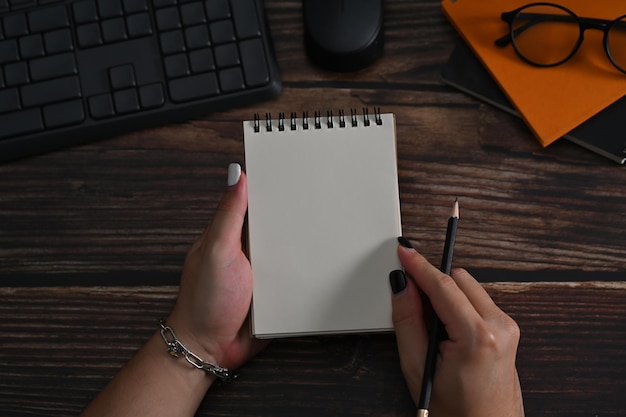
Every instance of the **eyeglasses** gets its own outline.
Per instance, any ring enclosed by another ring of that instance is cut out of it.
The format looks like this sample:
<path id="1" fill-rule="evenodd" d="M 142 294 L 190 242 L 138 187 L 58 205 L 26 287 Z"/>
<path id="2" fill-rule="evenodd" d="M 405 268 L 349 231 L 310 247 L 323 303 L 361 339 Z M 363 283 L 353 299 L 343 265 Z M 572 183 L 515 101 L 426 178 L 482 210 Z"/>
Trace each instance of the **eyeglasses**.
<path id="1" fill-rule="evenodd" d="M 608 58 L 615 67 L 622 72 L 626 74 L 626 15 L 613 20 L 579 17 L 570 10 L 562 6 L 550 3 L 533 3 L 501 14 L 502 20 L 509 23 L 510 29 L 508 34 L 496 40 L 495 44 L 500 47 L 504 47 L 511 43 L 519 57 L 529 64 L 540 67 L 550 67 L 559 65 L 570 59 L 577 51 L 583 41 L 585 29 L 596 29 L 604 32 L 603 45 Z"/>

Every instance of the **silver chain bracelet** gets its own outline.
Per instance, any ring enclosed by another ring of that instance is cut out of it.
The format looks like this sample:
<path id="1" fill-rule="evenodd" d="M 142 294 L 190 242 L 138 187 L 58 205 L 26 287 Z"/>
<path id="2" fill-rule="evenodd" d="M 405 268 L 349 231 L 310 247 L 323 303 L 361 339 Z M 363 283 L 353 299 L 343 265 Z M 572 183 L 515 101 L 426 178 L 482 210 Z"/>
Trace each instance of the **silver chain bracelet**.
<path id="1" fill-rule="evenodd" d="M 207 372 L 215 376 L 223 383 L 231 383 L 237 378 L 237 374 L 228 370 L 227 368 L 223 368 L 214 363 L 205 361 L 192 352 L 187 349 L 183 343 L 179 341 L 173 329 L 167 325 L 164 319 L 160 319 L 159 323 L 161 327 L 161 335 L 168 348 L 168 352 L 173 358 L 178 358 L 182 355 L 190 364 L 199 369 Z"/>

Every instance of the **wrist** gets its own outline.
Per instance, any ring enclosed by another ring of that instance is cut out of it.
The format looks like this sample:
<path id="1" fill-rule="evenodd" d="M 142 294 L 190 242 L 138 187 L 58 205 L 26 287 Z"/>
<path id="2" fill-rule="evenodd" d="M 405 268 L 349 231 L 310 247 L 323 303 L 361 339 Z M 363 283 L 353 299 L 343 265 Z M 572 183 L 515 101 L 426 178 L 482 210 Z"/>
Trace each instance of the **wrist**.
<path id="1" fill-rule="evenodd" d="M 209 354 L 204 348 L 201 354 L 203 357 L 197 354 L 184 343 L 177 335 L 173 327 L 168 324 L 163 318 L 159 321 L 160 327 L 160 334 L 170 356 L 177 359 L 182 358 L 191 366 L 216 378 L 223 383 L 231 383 L 237 376 L 235 373 L 224 367 L 220 366 L 214 358 L 214 356 Z M 198 342 L 193 345 L 199 347 Z M 194 341 L 194 338 L 189 338 L 190 341 Z"/>
<path id="2" fill-rule="evenodd" d="M 211 342 L 211 335 L 205 330 L 205 326 L 197 323 L 195 319 L 187 314 L 179 308 L 175 308 L 168 318 L 164 318 L 166 324 L 174 330 L 178 338 L 186 347 L 204 360 L 216 363 L 221 363 L 222 358 L 216 343 Z"/>

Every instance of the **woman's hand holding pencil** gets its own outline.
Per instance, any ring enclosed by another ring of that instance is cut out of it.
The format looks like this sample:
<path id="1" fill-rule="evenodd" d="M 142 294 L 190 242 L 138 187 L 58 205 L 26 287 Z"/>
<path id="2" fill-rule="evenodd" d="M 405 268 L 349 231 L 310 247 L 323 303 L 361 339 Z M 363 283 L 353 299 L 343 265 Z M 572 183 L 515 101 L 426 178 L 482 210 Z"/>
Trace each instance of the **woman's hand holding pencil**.
<path id="1" fill-rule="evenodd" d="M 412 247 L 408 240 L 399 237 L 398 255 L 406 272 L 394 271 L 389 275 L 393 294 L 393 318 L 402 369 L 415 404 L 423 403 L 420 393 L 422 387 L 429 336 L 422 295 L 427 296 L 446 330 L 448 338 L 440 342 L 436 362 L 431 401 L 419 414 L 434 417 L 524 417 L 523 404 L 519 380 L 515 365 L 516 353 L 519 340 L 519 326 L 497 306 L 479 283 L 464 269 L 454 269 L 449 276 L 432 265 Z"/>

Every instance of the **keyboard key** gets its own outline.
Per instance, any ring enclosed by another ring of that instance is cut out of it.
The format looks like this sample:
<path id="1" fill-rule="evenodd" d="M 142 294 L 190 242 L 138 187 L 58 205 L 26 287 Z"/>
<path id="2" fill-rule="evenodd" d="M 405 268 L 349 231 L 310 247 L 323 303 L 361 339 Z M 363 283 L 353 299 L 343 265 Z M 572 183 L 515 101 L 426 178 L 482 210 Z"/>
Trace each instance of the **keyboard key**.
<path id="1" fill-rule="evenodd" d="M 126 13 L 134 13 L 148 11 L 148 7 L 147 0 L 123 0 L 123 6 Z"/>
<path id="2" fill-rule="evenodd" d="M 0 113 L 3 113 L 15 111 L 19 109 L 19 97 L 17 89 L 8 89 L 4 90 L 0 90 Z"/>
<path id="3" fill-rule="evenodd" d="M 161 9 L 156 11 L 156 18 L 157 26 L 160 31 L 163 31 L 181 28 L 180 16 L 179 15 L 178 8 L 174 7 L 168 7 L 170 8 Z"/>
<path id="4" fill-rule="evenodd" d="M 28 59 L 36 57 L 40 57 L 44 55 L 44 48 L 43 41 L 41 35 L 37 34 L 19 38 L 19 46 L 21 57 Z"/>
<path id="5" fill-rule="evenodd" d="M 203 4 L 200 1 L 196 2 L 185 4 L 181 6 L 181 15 L 182 21 L 184 26 L 190 26 L 198 24 L 206 23 Z"/>
<path id="6" fill-rule="evenodd" d="M 214 48 L 214 50 L 217 67 L 220 68 L 239 65 L 240 61 L 237 46 L 235 43 L 230 43 L 232 44 L 222 45 Z"/>
<path id="7" fill-rule="evenodd" d="M 2 68 L 0 65 L 0 89 L 4 87 L 4 82 Z"/>
<path id="8" fill-rule="evenodd" d="M 206 72 L 215 70 L 215 65 L 213 59 L 213 55 L 211 49 L 207 49 L 197 50 L 190 53 L 189 56 L 191 71 L 194 73 Z"/>
<path id="9" fill-rule="evenodd" d="M 236 41 L 233 26 L 230 20 L 224 20 L 226 21 L 215 22 L 210 25 L 210 32 L 212 41 L 216 44 L 232 42 Z"/>
<path id="10" fill-rule="evenodd" d="M 205 3 L 206 8 L 207 16 L 209 20 L 216 20 L 223 19 L 231 17 L 230 16 L 229 0 L 206 0 Z"/>
<path id="11" fill-rule="evenodd" d="M 167 55 L 173 54 L 175 53 L 184 52 L 186 49 L 182 30 L 176 30 L 161 34 L 160 39 L 162 52 Z"/>
<path id="12" fill-rule="evenodd" d="M 257 14 L 255 0 L 231 0 L 233 9 L 233 18 L 235 25 L 238 38 L 258 37 L 261 36 L 261 32 L 259 24 L 259 20 Z"/>
<path id="13" fill-rule="evenodd" d="M 17 42 L 14 40 L 5 40 L 0 42 L 0 64 L 13 62 L 19 59 Z"/>
<path id="14" fill-rule="evenodd" d="M 51 56 L 35 59 L 30 62 L 30 70 L 33 81 L 36 81 L 60 77 L 68 75 L 73 75 L 78 74 L 78 70 L 73 53 L 66 53 L 64 54 Z"/>
<path id="15" fill-rule="evenodd" d="M 125 114 L 140 111 L 139 100 L 136 89 L 128 89 L 120 91 L 114 93 L 114 101 L 116 112 L 119 114 Z"/>
<path id="16" fill-rule="evenodd" d="M 187 54 L 177 54 L 165 58 L 164 62 L 165 66 L 165 71 L 168 78 L 176 78 L 186 76 L 190 74 L 189 66 L 187 60 Z"/>
<path id="17" fill-rule="evenodd" d="M 30 107 L 43 105 L 81 97 L 81 91 L 78 77 L 72 76 L 53 80 L 30 84 L 22 87 L 21 91 L 22 105 L 25 107 Z"/>
<path id="18" fill-rule="evenodd" d="M 103 94 L 101 95 L 93 96 L 89 98 L 88 102 L 89 106 L 89 111 L 91 115 L 94 119 L 103 119 L 111 117 L 115 115 L 112 96 L 109 94 Z"/>
<path id="19" fill-rule="evenodd" d="M 73 3 L 73 9 L 74 19 L 77 24 L 94 22 L 98 20 L 98 16 L 97 11 L 95 0 L 84 0 Z"/>
<path id="20" fill-rule="evenodd" d="M 89 47 L 102 45 L 102 38 L 100 30 L 98 23 L 92 23 L 85 25 L 79 26 L 77 29 L 77 36 L 79 45 L 84 48 Z"/>
<path id="21" fill-rule="evenodd" d="M 47 106 L 43 108 L 44 121 L 45 127 L 52 128 L 73 125 L 81 123 L 85 118 L 84 108 L 81 100 L 74 100 L 72 101 Z"/>
<path id="22" fill-rule="evenodd" d="M 5 38 L 14 38 L 28 34 L 27 25 L 25 15 L 21 14 L 16 14 L 7 16 L 3 20 L 4 32 Z"/>
<path id="23" fill-rule="evenodd" d="M 256 87 L 267 84 L 269 81 L 269 75 L 267 63 L 262 40 L 259 38 L 241 42 L 239 46 L 242 58 L 242 66 L 247 86 Z"/>
<path id="24" fill-rule="evenodd" d="M 150 17 L 148 13 L 142 13 L 129 16 L 126 19 L 129 37 L 133 38 L 151 35 L 152 33 L 152 28 L 150 20 Z"/>
<path id="25" fill-rule="evenodd" d="M 44 42 L 45 48 L 48 54 L 53 54 L 72 51 L 74 50 L 74 47 L 70 31 L 69 29 L 63 29 L 49 32 L 44 35 Z"/>
<path id="26" fill-rule="evenodd" d="M 176 5 L 177 0 L 153 0 L 153 5 L 154 3 L 155 8 L 159 8 Z"/>
<path id="27" fill-rule="evenodd" d="M 0 18 L 0 40 L 3 40 L 4 38 L 4 36 L 2 26 L 2 21 Z M 1 3 L 2 0 L 0 0 Z"/>
<path id="28" fill-rule="evenodd" d="M 97 0 L 98 10 L 100 18 L 104 19 L 109 18 L 118 17 L 123 15 L 122 5 L 120 0 Z"/>
<path id="29" fill-rule="evenodd" d="M 26 84 L 30 81 L 29 79 L 27 63 L 24 61 L 18 62 L 7 65 L 4 67 L 4 71 L 5 79 L 7 86 L 14 86 Z"/>
<path id="30" fill-rule="evenodd" d="M 44 128 L 40 109 L 31 109 L 29 110 L 24 110 L 12 113 L 7 113 L 0 116 L 0 138 L 16 136 L 43 130 Z"/>
<path id="31" fill-rule="evenodd" d="M 171 99 L 175 102 L 185 102 L 198 99 L 216 95 L 220 92 L 216 76 L 214 73 L 204 73 L 171 81 L 168 83 Z"/>
<path id="32" fill-rule="evenodd" d="M 42 8 L 28 13 L 28 19 L 31 32 L 42 32 L 60 28 L 69 27 L 69 20 L 65 6 L 55 6 L 57 7 Z"/>
<path id="33" fill-rule="evenodd" d="M 245 84 L 244 82 L 243 75 L 239 67 L 236 67 L 220 71 L 218 75 L 221 88 L 222 92 L 228 92 L 241 90 L 245 88 Z"/>
<path id="34" fill-rule="evenodd" d="M 165 102 L 164 92 L 162 86 L 158 83 L 147 85 L 139 88 L 139 94 L 141 107 L 144 109 L 157 108 L 163 106 Z"/>
<path id="35" fill-rule="evenodd" d="M 13 10 L 24 7 L 33 6 L 36 2 L 36 0 L 8 0 L 10 5 L 11 6 Z"/>
<path id="36" fill-rule="evenodd" d="M 204 25 L 190 27 L 185 29 L 185 36 L 186 44 L 188 49 L 195 49 L 204 48 L 210 45 L 208 26 Z"/>
<path id="37" fill-rule="evenodd" d="M 119 90 L 128 88 L 136 86 L 136 82 L 133 65 L 129 64 L 111 68 L 109 72 L 110 83 L 113 90 Z"/>
<path id="38" fill-rule="evenodd" d="M 124 20 L 123 18 L 114 18 L 116 19 L 105 20 L 102 24 L 102 34 L 104 42 L 114 42 L 121 41 L 127 39 L 127 35 Z"/>

